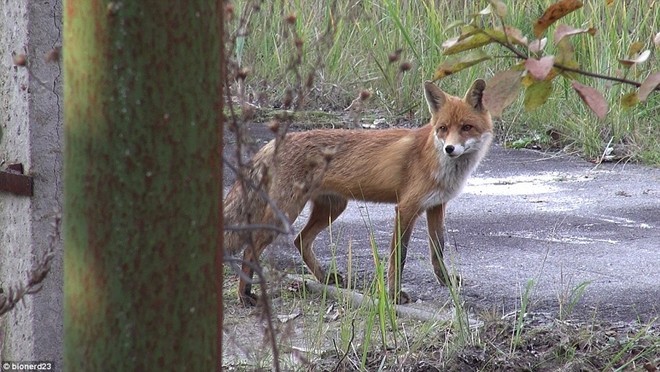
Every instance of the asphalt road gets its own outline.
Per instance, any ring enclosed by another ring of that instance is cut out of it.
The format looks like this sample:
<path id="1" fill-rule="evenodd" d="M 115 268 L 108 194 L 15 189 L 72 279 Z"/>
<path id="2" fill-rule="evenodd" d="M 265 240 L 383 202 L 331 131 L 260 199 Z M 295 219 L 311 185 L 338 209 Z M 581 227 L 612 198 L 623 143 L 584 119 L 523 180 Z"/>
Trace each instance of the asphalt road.
<path id="1" fill-rule="evenodd" d="M 520 308 L 523 298 L 529 298 L 529 311 L 557 314 L 562 308 L 568 317 L 586 320 L 594 317 L 614 321 L 649 321 L 658 317 L 660 309 L 660 169 L 631 164 L 607 163 L 596 166 L 578 157 L 559 154 L 546 154 L 529 150 L 506 150 L 495 144 L 472 178 L 461 196 L 449 203 L 446 227 L 448 247 L 446 261 L 463 277 L 462 296 L 466 304 L 476 312 L 489 311 L 502 315 Z M 353 202 L 332 227 L 332 236 L 325 231 L 315 241 L 315 251 L 320 260 L 329 265 L 334 259 L 341 273 L 347 274 L 349 258 L 352 276 L 359 286 L 368 284 L 374 274 L 374 260 L 368 234 L 373 232 L 381 258 L 386 260 L 393 226 L 394 206 Z M 449 300 L 449 292 L 435 281 L 428 257 L 426 222 L 423 217 L 416 224 L 403 277 L 403 287 L 417 303 L 411 306 L 441 306 Z M 281 237 L 264 253 L 263 260 L 269 260 L 282 269 L 299 269 L 305 265 L 292 243 L 293 237 Z M 294 225 L 299 229 L 307 215 L 306 210 Z"/>

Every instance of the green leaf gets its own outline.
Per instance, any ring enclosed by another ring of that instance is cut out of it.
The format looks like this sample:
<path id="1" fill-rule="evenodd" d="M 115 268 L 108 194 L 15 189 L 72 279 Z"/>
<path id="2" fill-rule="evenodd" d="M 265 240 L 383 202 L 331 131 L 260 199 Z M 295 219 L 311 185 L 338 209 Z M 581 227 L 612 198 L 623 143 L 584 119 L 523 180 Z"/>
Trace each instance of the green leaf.
<path id="1" fill-rule="evenodd" d="M 542 38 L 544 39 L 536 39 L 529 43 L 528 46 L 529 51 L 532 53 L 538 54 L 538 53 L 542 52 L 547 43 L 547 38 Z"/>
<path id="2" fill-rule="evenodd" d="M 507 42 L 507 36 L 508 36 L 511 42 L 521 45 L 526 45 L 527 41 L 519 30 L 507 26 L 507 35 L 504 32 L 501 28 L 491 29 L 483 29 L 475 27 L 471 25 L 467 25 L 462 31 L 461 35 L 446 41 L 441 45 L 445 48 L 442 54 L 450 55 L 477 48 L 497 41 L 503 43 Z"/>
<path id="3" fill-rule="evenodd" d="M 526 137 L 525 138 L 521 138 L 509 143 L 509 147 L 513 149 L 522 149 L 526 148 L 533 143 L 534 139 Z"/>
<path id="4" fill-rule="evenodd" d="M 644 43 L 638 41 L 631 44 L 628 49 L 627 55 L 630 59 L 631 58 L 635 56 L 643 49 L 644 45 Z"/>
<path id="5" fill-rule="evenodd" d="M 465 25 L 465 22 L 462 20 L 455 20 L 445 27 L 444 31 L 446 32 L 458 27 L 461 27 Z"/>
<path id="6" fill-rule="evenodd" d="M 459 58 L 448 60 L 438 67 L 434 73 L 433 80 L 437 80 L 445 77 L 462 70 L 492 58 L 482 50 L 477 50 L 463 55 Z"/>
<path id="7" fill-rule="evenodd" d="M 575 58 L 574 48 L 571 42 L 567 38 L 563 38 L 558 44 L 558 52 L 555 58 L 555 63 L 560 64 L 567 67 L 580 67 Z"/>
<path id="8" fill-rule="evenodd" d="M 482 46 L 492 43 L 494 41 L 489 35 L 482 33 L 478 33 L 464 39 L 458 40 L 454 43 L 446 48 L 443 52 L 444 55 L 450 55 L 481 47 Z"/>
<path id="9" fill-rule="evenodd" d="M 506 17 L 507 13 L 507 8 L 505 4 L 502 1 L 498 0 L 489 0 L 490 4 L 492 7 L 495 13 L 498 17 L 502 18 Z"/>
<path id="10" fill-rule="evenodd" d="M 650 50 L 646 50 L 641 53 L 633 58 L 627 59 L 619 59 L 619 61 L 624 67 L 628 68 L 636 64 L 642 63 L 646 61 L 649 57 L 651 53 L 651 51 Z"/>
<path id="11" fill-rule="evenodd" d="M 640 101 L 645 101 L 649 94 L 655 90 L 660 84 L 660 72 L 656 72 L 649 75 L 642 83 L 638 90 L 638 97 Z"/>
<path id="12" fill-rule="evenodd" d="M 515 44 L 527 47 L 529 44 L 527 38 L 523 35 L 521 30 L 518 29 L 511 26 L 506 25 L 504 28 L 504 32 L 502 32 L 501 37 L 504 39 L 508 38 L 508 42 L 509 41 Z M 503 31 L 499 26 L 495 31 Z M 506 35 L 503 35 L 505 31 Z M 500 34 L 495 34 L 498 35 Z"/>
<path id="13" fill-rule="evenodd" d="M 526 110 L 530 111 L 535 109 L 543 105 L 547 100 L 551 94 L 553 86 L 551 81 L 536 81 L 526 88 L 525 92 L 524 105 Z"/>
<path id="14" fill-rule="evenodd" d="M 637 92 L 630 92 L 621 97 L 621 104 L 623 108 L 628 109 L 633 107 L 640 102 Z"/>
<path id="15" fill-rule="evenodd" d="M 554 43 L 557 44 L 565 37 L 567 37 L 584 33 L 587 33 L 592 36 L 596 35 L 597 30 L 594 28 L 580 29 L 576 29 L 568 25 L 560 24 L 556 28 L 554 35 Z"/>
<path id="16" fill-rule="evenodd" d="M 558 52 L 555 58 L 555 66 L 561 66 L 576 69 L 580 68 L 579 64 L 575 58 L 575 55 L 573 46 L 569 40 L 569 38 L 563 38 L 558 44 Z M 576 73 L 568 71 L 560 71 L 561 75 L 569 79 L 574 79 L 578 76 Z"/>
<path id="17" fill-rule="evenodd" d="M 489 4 L 483 9 L 479 11 L 476 15 L 488 15 L 492 13 L 492 8 L 491 4 Z"/>
<path id="18" fill-rule="evenodd" d="M 533 58 L 528 58 L 525 63 L 525 67 L 528 72 L 537 80 L 544 80 L 549 74 L 553 68 L 554 60 L 554 56 L 545 56 L 538 60 Z"/>
<path id="19" fill-rule="evenodd" d="M 533 31 L 536 38 L 539 38 L 545 31 L 548 27 L 558 20 L 570 13 L 582 7 L 583 5 L 581 1 L 577 0 L 560 0 L 547 8 L 543 15 L 535 22 Z"/>
<path id="20" fill-rule="evenodd" d="M 572 81 L 572 88 L 576 91 L 584 103 L 596 114 L 599 119 L 604 119 L 609 109 L 607 102 L 603 96 L 599 91 L 594 88 L 584 85 L 576 81 Z"/>
<path id="21" fill-rule="evenodd" d="M 483 98 L 484 105 L 494 117 L 500 117 L 504 109 L 514 102 L 518 96 L 522 85 L 521 80 L 521 71 L 507 70 L 496 73 L 487 83 L 484 91 Z"/>

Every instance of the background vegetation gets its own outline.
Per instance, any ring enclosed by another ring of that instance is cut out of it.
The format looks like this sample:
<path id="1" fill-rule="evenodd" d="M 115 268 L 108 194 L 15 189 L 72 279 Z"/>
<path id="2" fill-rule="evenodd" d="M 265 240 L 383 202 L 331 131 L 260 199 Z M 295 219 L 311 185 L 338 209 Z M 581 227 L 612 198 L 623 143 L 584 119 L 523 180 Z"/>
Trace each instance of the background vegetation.
<path id="1" fill-rule="evenodd" d="M 477 314 L 481 326 L 476 326 L 460 295 L 460 286 L 449 287 L 450 297 L 438 312 L 449 317 L 404 316 L 385 299 L 384 268 L 373 240 L 374 278 L 360 288 L 365 296 L 361 302 L 333 287 L 312 290 L 312 283 L 296 281 L 275 271 L 256 270 L 263 306 L 255 309 L 241 307 L 235 295 L 237 278 L 232 270 L 225 273 L 223 369 L 230 370 L 270 369 L 277 370 L 395 370 L 418 371 L 461 370 L 636 370 L 657 368 L 659 343 L 656 317 L 645 324 L 613 324 L 594 318 L 587 324 L 571 322 L 572 312 L 589 282 L 579 283 L 560 296 L 557 318 L 529 312 L 535 282 L 531 279 L 521 295 L 517 311 L 501 315 L 499 309 Z M 268 127 L 276 138 L 281 138 L 289 125 L 352 125 L 350 106 L 357 109 L 365 124 L 384 117 L 386 125 L 424 125 L 427 113 L 421 90 L 422 82 L 433 78 L 437 68 L 444 63 L 443 42 L 458 35 L 457 21 L 465 21 L 488 5 L 488 1 L 418 0 L 345 0 L 323 1 L 296 0 L 250 1 L 227 2 L 229 40 L 227 132 L 225 143 L 225 165 L 240 178 L 251 165 L 244 161 L 260 144 L 250 136 L 255 127 L 244 124 L 271 117 Z M 660 165 L 660 95 L 654 94 L 642 105 L 626 110 L 619 104 L 621 96 L 635 88 L 579 76 L 578 81 L 605 92 L 611 110 L 605 119 L 598 119 L 576 94 L 569 81 L 558 79 L 548 103 L 530 112 L 524 110 L 523 96 L 507 109 L 497 124 L 499 139 L 508 146 L 562 149 L 595 160 L 638 160 Z M 597 28 L 595 36 L 573 35 L 576 57 L 584 70 L 642 81 L 658 63 L 653 37 L 660 31 L 660 6 L 654 1 L 585 0 L 584 7 L 559 21 L 577 28 Z M 443 78 L 438 84 L 447 92 L 461 95 L 475 78 L 487 78 L 520 62 L 496 44 L 485 49 L 494 59 Z M 518 28 L 532 40 L 532 26 L 553 1 L 522 0 L 505 2 L 508 8 L 507 24 Z M 654 52 L 646 62 L 622 71 L 617 59 L 628 57 L 630 45 L 637 41 Z M 347 243 L 349 284 L 362 278 L 351 275 L 351 242 Z M 485 28 L 500 24 L 491 14 L 481 18 Z M 328 249 L 347 244 L 338 237 Z M 555 54 L 553 43 L 549 41 L 545 54 Z M 366 211 L 365 225 L 374 231 Z"/>
<path id="2" fill-rule="evenodd" d="M 450 26 L 456 21 L 463 20 L 487 6 L 487 1 L 411 0 L 340 0 L 324 2 L 296 0 L 237 2 L 230 28 L 235 31 L 236 43 L 232 47 L 235 60 L 245 73 L 245 96 L 264 107 L 280 107 L 287 93 L 277 87 L 308 85 L 304 109 L 342 111 L 365 89 L 372 93 L 368 108 L 384 116 L 391 125 L 402 119 L 412 119 L 415 124 L 423 124 L 425 112 L 421 95 L 421 82 L 433 78 L 434 70 L 447 59 L 442 53 L 442 43 L 460 32 Z M 600 121 L 580 100 L 567 80 L 556 80 L 552 97 L 545 105 L 530 112 L 524 111 L 522 96 L 505 111 L 499 123 L 498 134 L 505 144 L 515 147 L 555 147 L 578 152 L 590 159 L 601 160 L 606 153 L 615 159 L 638 160 L 651 164 L 660 164 L 660 94 L 652 94 L 646 102 L 631 109 L 624 109 L 619 102 L 620 97 L 635 88 L 592 78 L 578 79 L 603 92 L 610 105 L 610 114 Z M 645 49 L 653 49 L 653 37 L 660 29 L 660 5 L 654 0 L 603 1 L 585 0 L 584 7 L 557 22 L 583 28 L 593 27 L 598 30 L 594 36 L 580 35 L 573 38 L 577 58 L 584 70 L 641 81 L 648 73 L 649 67 L 658 65 L 657 49 L 646 62 L 624 72 L 617 59 L 626 57 L 632 42 L 642 42 Z M 508 68 L 519 62 L 496 46 L 489 46 L 489 53 L 499 57 L 443 79 L 438 83 L 445 89 L 455 94 L 465 91 L 471 81 L 478 77 L 490 78 L 495 71 Z M 506 23 L 518 28 L 531 39 L 533 22 L 553 2 L 546 0 L 505 1 L 508 8 Z M 549 43 L 545 53 L 552 54 L 553 43 Z M 484 22 L 494 22 L 494 18 L 484 17 Z M 291 62 L 300 57 L 299 66 Z"/>

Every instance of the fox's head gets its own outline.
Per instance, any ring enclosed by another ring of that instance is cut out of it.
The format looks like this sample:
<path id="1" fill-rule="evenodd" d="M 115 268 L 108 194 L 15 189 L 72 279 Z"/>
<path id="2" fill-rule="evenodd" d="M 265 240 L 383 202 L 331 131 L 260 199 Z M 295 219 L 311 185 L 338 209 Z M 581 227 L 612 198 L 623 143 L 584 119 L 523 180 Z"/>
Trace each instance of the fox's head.
<path id="1" fill-rule="evenodd" d="M 490 144 L 493 133 L 493 126 L 490 114 L 483 105 L 482 98 L 486 85 L 484 80 L 478 79 L 473 83 L 463 99 L 445 93 L 434 84 L 428 81 L 424 83 L 425 96 L 431 115 L 431 122 L 435 136 L 434 140 L 439 151 L 451 158 L 457 158 L 464 154 L 477 153 L 484 153 Z"/>

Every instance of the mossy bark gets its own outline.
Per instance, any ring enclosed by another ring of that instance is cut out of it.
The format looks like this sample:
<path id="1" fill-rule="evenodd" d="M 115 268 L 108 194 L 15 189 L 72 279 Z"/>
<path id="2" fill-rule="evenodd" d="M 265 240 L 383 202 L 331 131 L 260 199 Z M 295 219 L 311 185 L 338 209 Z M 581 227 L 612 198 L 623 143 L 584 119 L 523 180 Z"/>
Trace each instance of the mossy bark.
<path id="1" fill-rule="evenodd" d="M 221 169 L 221 69 L 220 50 L 222 46 L 221 1 L 195 0 L 175 2 L 156 0 L 113 1 L 64 0 L 65 161 L 64 165 L 65 313 L 64 371 L 188 370 L 207 371 L 216 369 L 218 358 L 218 299 L 216 293 L 216 251 L 222 238 L 220 200 L 222 192 Z"/>

